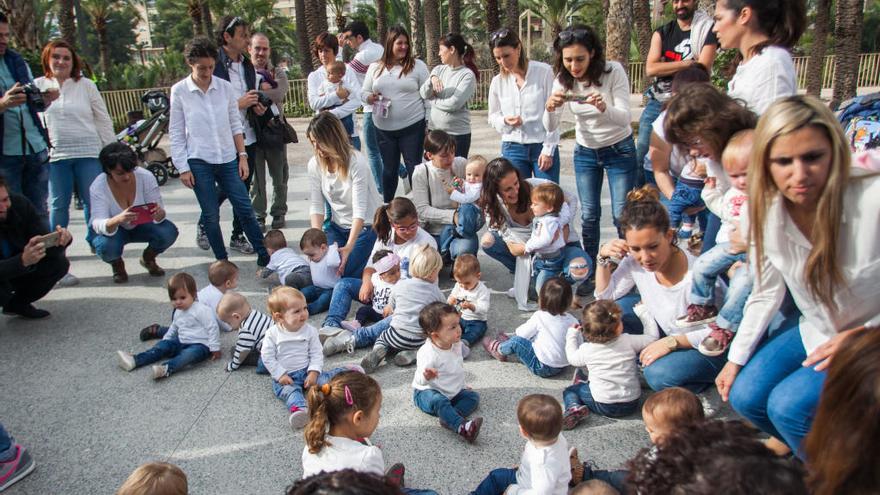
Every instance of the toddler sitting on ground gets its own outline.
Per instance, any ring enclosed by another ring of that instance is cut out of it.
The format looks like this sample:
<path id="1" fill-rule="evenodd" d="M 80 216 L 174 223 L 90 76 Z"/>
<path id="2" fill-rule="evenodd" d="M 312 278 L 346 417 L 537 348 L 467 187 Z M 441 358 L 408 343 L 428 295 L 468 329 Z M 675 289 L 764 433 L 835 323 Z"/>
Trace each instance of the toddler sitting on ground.
<path id="1" fill-rule="evenodd" d="M 301 290 L 305 287 L 312 285 L 312 278 L 309 264 L 304 258 L 289 247 L 286 238 L 281 230 L 274 229 L 267 232 L 264 238 L 264 244 L 270 256 L 269 263 L 262 272 L 263 279 L 272 273 L 277 273 L 280 284 L 296 288 Z"/>
<path id="2" fill-rule="evenodd" d="M 455 307 L 461 313 L 462 341 L 462 351 L 465 358 L 470 354 L 471 347 L 483 339 L 487 329 L 487 322 L 491 295 L 489 290 L 481 280 L 481 271 L 479 262 L 476 256 L 471 254 L 461 254 L 455 261 L 452 272 L 453 277 L 456 281 L 447 302 Z"/>
<path id="3" fill-rule="evenodd" d="M 242 365 L 257 366 L 257 373 L 267 372 L 259 359 L 262 342 L 266 331 L 272 324 L 272 320 L 266 315 L 258 310 L 252 308 L 244 296 L 236 292 L 228 292 L 221 300 L 217 310 L 218 317 L 234 330 L 238 330 L 239 334 L 231 360 L 226 367 L 226 371 L 235 371 Z"/>

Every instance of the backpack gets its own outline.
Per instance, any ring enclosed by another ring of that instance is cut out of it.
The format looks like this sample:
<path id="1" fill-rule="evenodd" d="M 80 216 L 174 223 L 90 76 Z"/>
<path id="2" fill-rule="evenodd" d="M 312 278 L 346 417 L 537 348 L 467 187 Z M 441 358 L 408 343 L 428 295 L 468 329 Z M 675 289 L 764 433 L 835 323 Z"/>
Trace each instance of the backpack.
<path id="1" fill-rule="evenodd" d="M 862 152 L 873 149 L 880 149 L 880 92 L 856 97 L 843 103 L 837 113 L 838 119 L 843 127 L 852 152 Z"/>

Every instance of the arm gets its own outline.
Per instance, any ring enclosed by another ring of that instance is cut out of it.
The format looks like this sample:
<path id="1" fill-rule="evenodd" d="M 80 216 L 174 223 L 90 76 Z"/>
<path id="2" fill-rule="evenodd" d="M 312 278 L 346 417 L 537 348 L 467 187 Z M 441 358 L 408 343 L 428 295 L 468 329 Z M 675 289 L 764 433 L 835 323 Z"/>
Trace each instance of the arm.
<path id="1" fill-rule="evenodd" d="M 474 306 L 473 311 L 478 314 L 483 314 L 488 315 L 490 307 L 491 294 L 486 286 L 483 285 L 478 287 L 475 300 L 472 302 Z"/>
<path id="2" fill-rule="evenodd" d="M 256 345 L 256 337 L 250 329 L 242 328 L 241 327 L 232 359 L 227 366 L 227 371 L 233 371 L 239 368 L 244 357 L 248 354 L 253 351 Z"/>
<path id="3" fill-rule="evenodd" d="M 308 370 L 311 371 L 321 372 L 323 367 L 323 360 L 324 358 L 322 346 L 316 330 L 310 328 L 310 333 L 308 350 L 309 354 L 309 363 Z"/>
<path id="4" fill-rule="evenodd" d="M 652 131 L 650 141 L 649 155 L 651 162 L 655 179 L 657 185 L 661 192 L 667 199 L 671 198 L 675 188 L 675 182 L 670 172 L 670 159 L 672 151 L 672 146 L 661 138 L 656 133 Z"/>
<path id="5" fill-rule="evenodd" d="M 739 328 L 730 346 L 727 360 L 740 366 L 744 366 L 757 347 L 768 326 L 771 319 L 781 305 L 786 293 L 786 286 L 782 275 L 769 261 L 765 256 L 762 266 L 762 276 L 760 280 L 756 277 L 752 291 L 743 310 L 743 318 Z M 749 259 L 755 260 L 754 252 L 750 252 Z"/>
<path id="6" fill-rule="evenodd" d="M 557 131 L 561 122 L 563 110 L 564 110 L 565 105 L 564 103 L 552 111 L 545 110 L 543 115 L 542 122 L 547 132 L 550 133 Z M 559 82 L 560 81 L 554 79 L 551 88 L 551 95 L 565 90 Z"/>
<path id="7" fill-rule="evenodd" d="M 182 173 L 190 171 L 187 160 L 186 137 L 186 122 L 183 104 L 181 100 L 179 86 L 172 87 L 170 103 L 169 140 L 172 160 L 178 170 Z"/>
<path id="8" fill-rule="evenodd" d="M 528 320 L 517 328 L 515 332 L 517 336 L 530 340 L 536 336 L 540 329 L 539 325 L 538 316 L 538 312 L 535 312 Z"/>
<path id="9" fill-rule="evenodd" d="M 636 264 L 635 260 L 627 255 L 613 273 L 611 273 L 611 266 L 602 266 L 597 263 L 596 270 L 595 295 L 596 299 L 606 299 L 615 300 L 629 293 L 635 285 L 631 272 Z M 620 239 L 609 243 L 624 243 Z M 600 247 L 600 254 L 606 255 L 602 251 Z"/>
<path id="10" fill-rule="evenodd" d="M 512 131 L 513 127 L 505 123 L 505 117 L 502 108 L 499 94 L 500 90 L 500 76 L 496 76 L 491 80 L 488 96 L 488 121 L 491 127 L 495 129 L 499 133 L 503 135 Z"/>
<path id="11" fill-rule="evenodd" d="M 318 111 L 324 108 L 342 104 L 342 102 L 335 92 L 329 92 L 322 96 L 319 95 L 319 89 L 322 82 L 320 76 L 316 70 L 309 74 L 307 81 L 308 85 L 307 99 L 308 98 L 309 105 L 314 111 Z"/>
<path id="12" fill-rule="evenodd" d="M 381 62 L 376 62 L 371 64 L 366 74 L 361 90 L 361 100 L 366 104 L 373 104 L 373 93 L 374 77 Z"/>
<path id="13" fill-rule="evenodd" d="M 652 36 L 651 43 L 645 66 L 645 72 L 647 76 L 654 77 L 671 76 L 680 71 L 693 65 L 694 61 L 693 59 L 665 62 L 661 61 L 662 55 L 662 41 L 660 33 L 655 31 Z M 711 70 L 711 64 L 707 65 Z"/>
<path id="14" fill-rule="evenodd" d="M 419 88 L 419 92 L 420 96 L 424 99 L 433 99 L 436 95 L 434 91 L 433 86 L 431 79 L 435 76 L 440 77 L 438 74 L 439 70 L 443 65 L 436 65 L 432 70 L 429 77 Z"/>
<path id="15" fill-rule="evenodd" d="M 699 54 L 698 58 L 698 62 L 708 69 L 711 72 L 717 52 L 718 44 L 717 46 L 717 39 L 715 43 L 706 43 L 702 48 Z M 710 30 L 710 34 L 712 34 Z"/>
<path id="16" fill-rule="evenodd" d="M 86 79 L 83 81 L 87 86 L 90 103 L 95 124 L 102 146 L 112 143 L 116 141 L 115 135 L 113 131 L 113 124 L 106 107 L 106 105 L 97 88 L 91 80 Z"/>
<path id="17" fill-rule="evenodd" d="M 213 353 L 220 352 L 219 326 L 217 322 L 217 316 L 205 305 L 206 310 L 200 315 L 200 319 L 207 332 L 208 338 L 208 348 Z"/>
<path id="18" fill-rule="evenodd" d="M 701 197 L 709 210 L 723 221 L 731 222 L 731 218 L 724 218 L 730 216 L 724 214 L 725 209 L 723 203 L 724 194 L 720 190 L 714 183 L 707 183 L 702 190 Z"/>
<path id="19" fill-rule="evenodd" d="M 428 188 L 430 187 L 430 175 L 427 169 L 430 165 L 425 165 L 421 164 L 416 166 L 412 180 L 412 200 L 416 207 L 420 219 L 428 223 L 434 223 L 448 225 L 453 224 L 453 220 L 456 210 L 435 208 L 429 202 Z"/>
<path id="20" fill-rule="evenodd" d="M 231 87 L 226 87 L 228 96 L 227 100 L 229 120 L 231 129 L 232 136 L 243 136 L 244 132 L 241 115 L 236 97 L 232 94 Z M 244 151 L 243 141 L 240 143 L 236 142 L 236 151 Z"/>
<path id="21" fill-rule="evenodd" d="M 261 351 L 261 357 L 264 365 L 267 369 L 274 380 L 278 380 L 286 374 L 286 370 L 277 362 L 277 349 L 276 334 L 271 327 L 270 329 L 265 335 Z"/>
<path id="22" fill-rule="evenodd" d="M 542 221 L 537 223 L 536 227 L 533 231 L 531 236 L 525 245 L 525 253 L 528 254 L 551 245 L 558 230 L 558 225 L 554 222 L 544 222 Z"/>
<path id="23" fill-rule="evenodd" d="M 459 111 L 466 108 L 468 102 L 474 94 L 476 84 L 476 80 L 473 72 L 470 69 L 464 68 L 465 74 L 459 82 L 452 87 L 445 87 L 441 95 L 435 95 L 433 102 L 434 107 L 440 110 L 451 112 Z M 426 81 L 426 86 L 431 84 L 430 78 Z"/>
<path id="24" fill-rule="evenodd" d="M 631 125 L 630 96 L 630 86 L 628 78 L 625 71 L 620 65 L 615 63 L 611 73 L 608 78 L 611 85 L 611 91 L 613 98 L 613 105 L 607 105 L 603 114 L 605 118 L 615 124 L 622 127 Z"/>
<path id="25" fill-rule="evenodd" d="M 349 95 L 348 100 L 338 107 L 330 110 L 330 112 L 337 116 L 339 119 L 355 113 L 362 104 L 360 97 L 361 91 L 361 87 L 353 73 L 347 71 L 342 82 L 345 89 L 349 91 Z"/>
<path id="26" fill-rule="evenodd" d="M 321 228 L 324 221 L 324 198 L 322 188 L 322 183 L 320 175 L 322 172 L 317 162 L 317 157 L 312 157 L 307 166 L 310 190 L 310 203 L 309 210 L 311 228 Z"/>
<path id="27" fill-rule="evenodd" d="M 471 189 L 470 192 L 465 186 L 465 191 L 459 191 L 454 189 L 450 194 L 450 200 L 461 204 L 466 203 L 472 203 L 476 202 L 479 198 L 480 194 L 480 190 L 476 188 Z"/>
<path id="28" fill-rule="evenodd" d="M 587 353 L 585 348 L 584 351 L 580 351 L 581 341 L 581 337 L 579 329 L 575 327 L 571 327 L 566 331 L 565 342 L 565 349 L 566 357 L 570 365 L 577 367 L 585 367 L 588 365 L 587 360 Z"/>

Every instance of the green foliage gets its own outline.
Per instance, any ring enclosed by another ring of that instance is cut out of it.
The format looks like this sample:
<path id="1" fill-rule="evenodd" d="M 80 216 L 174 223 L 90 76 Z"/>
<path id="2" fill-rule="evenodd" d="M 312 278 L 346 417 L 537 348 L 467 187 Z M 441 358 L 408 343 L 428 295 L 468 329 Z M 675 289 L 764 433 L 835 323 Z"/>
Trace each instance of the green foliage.
<path id="1" fill-rule="evenodd" d="M 409 27 L 408 13 L 409 11 L 407 0 L 386 0 L 386 18 L 388 27 L 400 24 Z M 364 3 L 358 2 L 354 11 L 348 16 L 352 20 L 359 20 L 365 23 L 369 28 L 372 37 L 375 41 L 382 42 L 375 37 L 377 30 L 376 22 L 377 14 L 374 2 Z"/>
<path id="2" fill-rule="evenodd" d="M 110 41 L 109 48 L 109 60 L 111 65 L 128 63 L 132 56 L 131 48 L 136 45 L 136 36 L 135 31 L 138 21 L 138 12 L 131 4 L 126 4 L 120 9 L 110 11 L 107 23 L 107 36 Z M 91 22 L 86 25 L 79 25 L 77 29 L 85 29 L 87 42 L 85 46 L 79 46 L 79 54 L 93 70 L 98 70 L 99 54 L 99 47 L 97 35 L 94 26 Z"/>
<path id="3" fill-rule="evenodd" d="M 581 15 L 581 11 L 590 4 L 590 0 L 522 0 L 522 6 L 529 9 L 548 24 L 546 28 L 556 32 L 560 31 L 571 22 L 577 22 Z"/>
<path id="4" fill-rule="evenodd" d="M 98 76 L 95 81 L 101 90 L 135 89 L 171 86 L 184 77 L 190 72 L 182 53 L 177 51 L 167 51 L 148 65 L 142 65 L 135 63 L 113 66 L 108 74 Z"/>
<path id="5" fill-rule="evenodd" d="M 870 2 L 869 7 L 865 10 L 864 14 L 861 47 L 861 52 L 866 53 L 880 51 L 880 2 L 876 1 Z"/>
<path id="6" fill-rule="evenodd" d="M 711 79 L 713 84 L 722 91 L 726 93 L 728 81 L 732 75 L 730 69 L 733 60 L 737 53 L 737 50 L 731 49 L 719 50 L 715 59 L 712 69 Z"/>

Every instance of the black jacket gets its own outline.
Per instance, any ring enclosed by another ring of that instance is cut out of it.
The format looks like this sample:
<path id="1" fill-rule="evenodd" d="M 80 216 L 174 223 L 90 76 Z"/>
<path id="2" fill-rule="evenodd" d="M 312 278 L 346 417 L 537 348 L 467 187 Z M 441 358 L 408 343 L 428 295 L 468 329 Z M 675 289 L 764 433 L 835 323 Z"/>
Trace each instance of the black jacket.
<path id="1" fill-rule="evenodd" d="M 21 255 L 24 248 L 32 237 L 39 235 L 44 235 L 48 233 L 47 229 L 36 210 L 26 197 L 10 192 L 11 206 L 7 212 L 7 218 L 5 222 L 0 222 L 0 243 L 6 242 L 12 254 L 7 258 L 2 255 L 4 250 L 0 249 L 0 280 L 7 280 L 27 273 L 33 267 L 24 267 L 21 260 Z M 47 255 L 53 251 L 66 249 L 61 246 L 47 249 Z"/>

